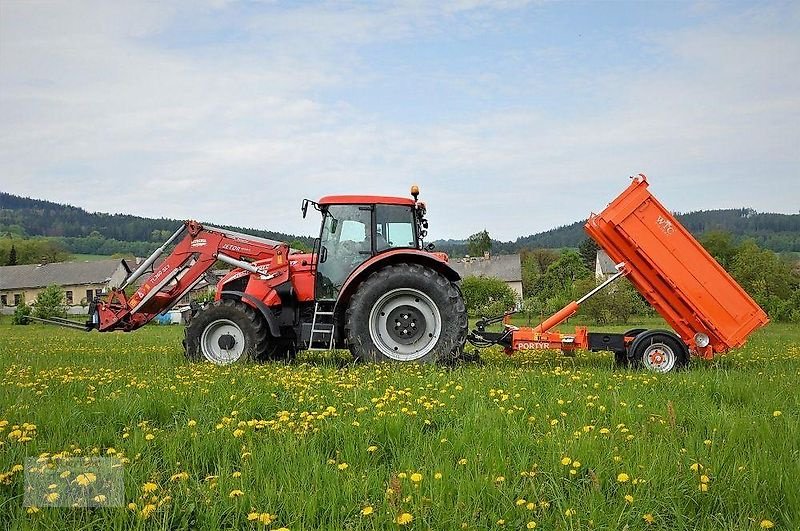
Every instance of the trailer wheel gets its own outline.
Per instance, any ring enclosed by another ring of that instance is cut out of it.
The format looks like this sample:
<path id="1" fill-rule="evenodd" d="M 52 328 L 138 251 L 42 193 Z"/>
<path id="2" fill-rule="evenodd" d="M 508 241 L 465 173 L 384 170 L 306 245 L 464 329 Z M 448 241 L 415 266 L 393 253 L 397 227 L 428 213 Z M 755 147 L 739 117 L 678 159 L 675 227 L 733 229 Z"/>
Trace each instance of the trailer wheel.
<path id="1" fill-rule="evenodd" d="M 628 357 L 632 366 L 641 367 L 654 372 L 665 373 L 681 369 L 689 363 L 689 354 L 688 349 L 681 339 L 672 332 L 663 330 L 649 330 L 638 335 L 629 348 Z"/>
<path id="2" fill-rule="evenodd" d="M 208 361 L 217 365 L 221 365 L 258 360 L 267 339 L 266 325 L 253 309 L 241 302 L 229 299 L 224 299 L 213 302 L 198 313 L 186 328 L 185 339 L 186 357 L 192 361 Z"/>
<path id="3" fill-rule="evenodd" d="M 436 361 L 451 362 L 461 354 L 466 340 L 468 323 L 465 305 L 459 287 L 437 272 L 421 265 L 404 263 L 385 267 L 370 275 L 359 287 L 351 299 L 345 317 L 345 333 L 350 350 L 355 358 L 368 361 L 432 362 Z"/>
<path id="4" fill-rule="evenodd" d="M 631 361 L 628 356 L 628 351 L 614 351 L 615 361 L 615 366 L 619 368 L 626 368 L 631 366 Z M 624 332 L 623 337 L 631 337 L 635 338 L 639 335 L 647 331 L 647 329 L 639 328 L 635 328 Z"/>

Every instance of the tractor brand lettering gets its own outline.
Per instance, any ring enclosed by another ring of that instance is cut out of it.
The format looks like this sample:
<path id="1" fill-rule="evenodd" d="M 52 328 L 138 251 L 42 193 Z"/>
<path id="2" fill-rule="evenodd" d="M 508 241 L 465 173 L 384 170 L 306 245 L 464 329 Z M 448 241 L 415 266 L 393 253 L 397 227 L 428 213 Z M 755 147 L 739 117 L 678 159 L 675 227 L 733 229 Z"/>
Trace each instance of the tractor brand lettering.
<path id="1" fill-rule="evenodd" d="M 204 238 L 199 238 L 194 240 L 193 240 L 191 244 L 191 247 L 199 247 L 204 246 L 207 244 L 207 240 Z"/>
<path id="2" fill-rule="evenodd" d="M 252 249 L 248 247 L 243 247 L 235 245 L 229 244 L 223 244 L 220 248 L 224 250 L 228 250 L 236 252 L 247 253 L 251 253 Z"/>
<path id="3" fill-rule="evenodd" d="M 670 220 L 666 219 L 659 215 L 656 221 L 659 226 L 664 233 L 668 235 L 672 234 L 674 230 L 674 226 Z"/>
<path id="4" fill-rule="evenodd" d="M 529 350 L 550 349 L 550 342 L 543 342 L 521 341 L 516 343 L 516 348 L 519 350 Z"/>

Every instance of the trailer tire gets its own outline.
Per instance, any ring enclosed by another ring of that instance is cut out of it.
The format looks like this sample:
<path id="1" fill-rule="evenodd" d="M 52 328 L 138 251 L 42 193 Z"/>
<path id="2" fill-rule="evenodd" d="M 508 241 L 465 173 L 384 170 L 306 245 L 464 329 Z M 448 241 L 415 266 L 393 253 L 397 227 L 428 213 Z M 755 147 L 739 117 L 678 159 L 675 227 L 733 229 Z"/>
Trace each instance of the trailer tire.
<path id="1" fill-rule="evenodd" d="M 367 361 L 436 362 L 451 363 L 461 355 L 467 336 L 468 320 L 464 300 L 458 285 L 432 269 L 416 263 L 403 263 L 387 266 L 371 274 L 358 288 L 350 300 L 345 315 L 345 334 L 350 351 L 356 359 Z"/>
<path id="2" fill-rule="evenodd" d="M 231 299 L 222 299 L 209 304 L 192 319 L 185 331 L 185 356 L 191 361 L 206 361 L 219 365 L 256 361 L 262 358 L 268 336 L 265 322 L 252 308 L 239 301 Z"/>
<path id="3" fill-rule="evenodd" d="M 663 330 L 649 330 L 638 335 L 631 345 L 628 350 L 628 358 L 632 367 L 643 368 L 653 372 L 665 373 L 679 370 L 687 366 L 689 361 L 689 352 L 687 347 L 679 337 L 671 331 Z"/>

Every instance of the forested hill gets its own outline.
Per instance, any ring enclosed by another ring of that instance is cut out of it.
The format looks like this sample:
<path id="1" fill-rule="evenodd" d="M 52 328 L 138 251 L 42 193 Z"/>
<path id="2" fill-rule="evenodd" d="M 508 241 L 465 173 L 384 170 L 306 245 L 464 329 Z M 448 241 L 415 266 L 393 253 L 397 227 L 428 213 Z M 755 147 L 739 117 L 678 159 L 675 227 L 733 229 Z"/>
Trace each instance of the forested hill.
<path id="1" fill-rule="evenodd" d="M 154 249 L 170 236 L 183 221 L 165 218 L 154 219 L 122 214 L 91 213 L 81 208 L 42 200 L 26 198 L 0 192 L 0 237 L 11 235 L 18 237 L 35 236 L 49 237 L 74 253 L 97 254 L 132 253 L 140 256 Z M 312 238 L 256 229 L 224 226 L 222 227 L 280 241 L 301 243 L 305 246 L 310 246 Z"/>
<path id="2" fill-rule="evenodd" d="M 752 238 L 761 246 L 777 252 L 795 251 L 800 253 L 800 214 L 758 213 L 750 208 L 699 211 L 682 214 L 678 213 L 677 218 L 694 236 L 701 236 L 705 233 L 717 230 L 729 232 L 738 240 Z M 492 251 L 498 253 L 511 253 L 526 248 L 554 248 L 577 247 L 587 236 L 583 228 L 584 220 L 536 234 L 519 238 L 515 241 L 503 242 L 492 240 Z M 437 247 L 454 255 L 462 255 L 466 253 L 466 241 L 447 240 L 437 242 Z"/>

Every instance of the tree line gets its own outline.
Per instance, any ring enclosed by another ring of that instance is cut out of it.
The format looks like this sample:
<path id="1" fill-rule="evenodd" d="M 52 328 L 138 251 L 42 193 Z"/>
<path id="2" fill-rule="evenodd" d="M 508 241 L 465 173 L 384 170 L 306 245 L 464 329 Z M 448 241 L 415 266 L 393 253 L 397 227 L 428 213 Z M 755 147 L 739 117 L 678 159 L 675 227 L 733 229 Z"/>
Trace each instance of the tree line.
<path id="1" fill-rule="evenodd" d="M 519 300 L 507 284 L 496 279 L 468 278 L 461 283 L 470 316 L 474 317 L 498 315 L 515 307 L 522 310 L 532 322 L 547 317 L 592 289 L 598 283 L 594 271 L 598 244 L 587 238 L 575 249 L 556 250 L 543 248 L 525 249 L 520 253 L 523 291 L 523 299 Z M 762 247 L 752 238 L 739 242 L 731 233 L 720 231 L 709 231 L 700 240 L 708 252 L 713 256 L 774 320 L 800 322 L 800 264 Z M 634 315 L 654 315 L 654 310 L 624 277 L 582 305 L 581 314 L 600 324 L 625 323 Z M 487 234 L 480 233 L 471 239 L 474 251 L 492 249 L 491 241 L 487 242 Z"/>

